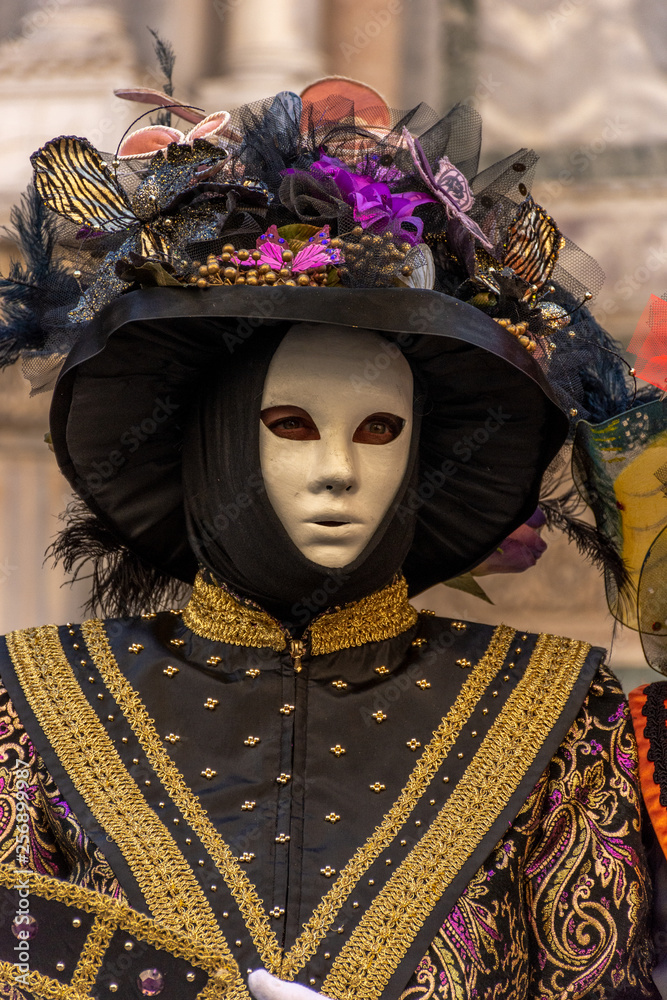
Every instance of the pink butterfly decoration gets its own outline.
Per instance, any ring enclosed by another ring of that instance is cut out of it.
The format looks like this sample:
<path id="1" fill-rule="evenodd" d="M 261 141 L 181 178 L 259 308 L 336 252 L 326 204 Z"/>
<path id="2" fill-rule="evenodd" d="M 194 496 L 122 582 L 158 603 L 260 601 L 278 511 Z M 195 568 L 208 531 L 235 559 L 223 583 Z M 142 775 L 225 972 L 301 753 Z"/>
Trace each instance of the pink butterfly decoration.
<path id="1" fill-rule="evenodd" d="M 309 238 L 309 243 L 295 254 L 289 266 L 293 273 L 344 262 L 340 250 L 329 247 L 330 227 L 326 225 L 319 230 L 317 235 Z M 237 266 L 256 267 L 262 264 L 268 264 L 273 270 L 280 270 L 284 265 L 282 254 L 283 250 L 289 249 L 288 240 L 279 234 L 276 225 L 272 226 L 256 240 L 256 249 L 262 253 L 257 261 L 250 259 L 242 262 L 235 256 L 230 259 Z"/>

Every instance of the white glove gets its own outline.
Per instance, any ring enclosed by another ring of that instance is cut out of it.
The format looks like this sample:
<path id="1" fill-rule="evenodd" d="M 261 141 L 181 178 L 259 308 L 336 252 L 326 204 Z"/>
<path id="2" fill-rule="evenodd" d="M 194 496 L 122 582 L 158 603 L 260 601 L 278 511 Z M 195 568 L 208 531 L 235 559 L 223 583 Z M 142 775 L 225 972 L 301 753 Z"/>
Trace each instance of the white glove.
<path id="1" fill-rule="evenodd" d="M 250 973 L 248 977 L 248 986 L 255 1000 L 313 1000 L 324 996 L 300 984 L 280 980 L 263 969 L 259 969 Z"/>

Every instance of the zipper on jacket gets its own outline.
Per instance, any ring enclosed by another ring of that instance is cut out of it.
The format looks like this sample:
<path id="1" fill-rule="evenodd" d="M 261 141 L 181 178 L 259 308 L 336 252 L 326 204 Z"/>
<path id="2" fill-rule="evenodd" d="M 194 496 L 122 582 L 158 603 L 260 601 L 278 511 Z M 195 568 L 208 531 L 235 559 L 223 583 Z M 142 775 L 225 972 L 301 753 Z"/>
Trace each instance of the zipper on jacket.
<path id="1" fill-rule="evenodd" d="M 300 639 L 290 641 L 290 655 L 292 659 L 295 672 L 298 673 L 302 670 L 301 658 L 305 655 L 306 651 L 305 643 Z"/>

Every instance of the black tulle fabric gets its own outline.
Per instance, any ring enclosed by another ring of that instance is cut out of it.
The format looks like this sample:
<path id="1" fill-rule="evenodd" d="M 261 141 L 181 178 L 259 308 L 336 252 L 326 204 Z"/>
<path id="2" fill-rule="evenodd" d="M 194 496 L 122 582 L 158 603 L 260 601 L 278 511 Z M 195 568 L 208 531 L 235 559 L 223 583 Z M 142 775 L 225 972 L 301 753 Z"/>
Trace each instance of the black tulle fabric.
<path id="1" fill-rule="evenodd" d="M 255 601 L 289 625 L 302 626 L 325 607 L 355 601 L 390 582 L 401 567 L 413 542 L 415 514 L 396 515 L 407 489 L 416 485 L 420 419 L 414 421 L 409 461 L 397 495 L 370 542 L 354 562 L 340 569 L 328 569 L 306 559 L 293 544 L 269 502 L 264 489 L 259 457 L 259 435 L 262 392 L 270 361 L 286 331 L 284 327 L 266 330 L 254 345 L 238 354 L 235 365 L 214 371 L 199 389 L 185 433 L 183 460 L 183 495 L 189 542 L 198 560 L 218 582 Z"/>

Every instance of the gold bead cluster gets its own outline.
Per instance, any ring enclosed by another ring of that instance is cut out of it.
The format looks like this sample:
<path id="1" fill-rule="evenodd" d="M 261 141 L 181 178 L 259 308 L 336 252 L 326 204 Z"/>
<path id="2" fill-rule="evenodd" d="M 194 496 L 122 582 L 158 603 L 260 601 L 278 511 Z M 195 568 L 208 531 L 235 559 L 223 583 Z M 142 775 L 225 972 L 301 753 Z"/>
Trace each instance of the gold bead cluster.
<path id="1" fill-rule="evenodd" d="M 533 353 L 536 349 L 537 345 L 536 341 L 527 335 L 528 326 L 528 322 L 524 321 L 514 324 L 509 319 L 503 318 L 497 318 L 496 322 L 517 338 L 519 342 L 529 353 Z"/>
<path id="2" fill-rule="evenodd" d="M 387 231 L 382 234 L 372 234 L 363 230 L 361 226 L 356 226 L 345 240 L 339 238 L 331 241 L 330 246 L 342 249 L 345 262 L 338 270 L 342 279 L 351 277 L 362 280 L 365 275 L 375 276 L 374 285 L 392 285 L 394 276 L 399 272 L 407 278 L 413 271 L 409 265 L 400 266 L 412 245 L 406 242 L 397 245 L 391 231 Z"/>
<path id="3" fill-rule="evenodd" d="M 209 254 L 206 263 L 193 262 L 194 272 L 187 277 L 187 284 L 200 288 L 205 288 L 215 285 L 247 285 L 252 286 L 265 285 L 320 286 L 327 283 L 327 268 L 323 266 L 295 275 L 292 270 L 294 254 L 290 249 L 282 249 L 282 266 L 277 270 L 267 263 L 257 264 L 261 257 L 261 250 L 236 249 L 230 244 L 225 244 L 221 255 Z M 252 266 L 243 266 L 243 262 L 254 261 Z M 242 263 L 234 263 L 233 258 Z M 332 241 L 332 247 L 337 241 Z"/>

